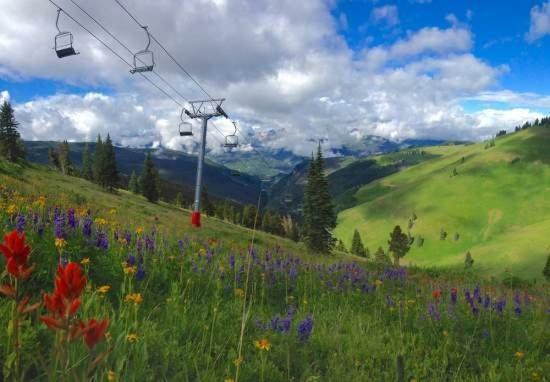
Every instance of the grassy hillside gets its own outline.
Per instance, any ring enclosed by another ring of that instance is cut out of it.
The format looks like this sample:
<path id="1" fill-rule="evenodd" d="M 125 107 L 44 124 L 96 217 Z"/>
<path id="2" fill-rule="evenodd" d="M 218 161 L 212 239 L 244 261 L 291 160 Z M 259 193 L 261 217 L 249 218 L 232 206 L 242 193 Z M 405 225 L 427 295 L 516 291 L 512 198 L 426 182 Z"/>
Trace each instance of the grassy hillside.
<path id="1" fill-rule="evenodd" d="M 465 253 L 470 250 L 475 261 L 474 267 L 483 274 L 502 276 L 507 272 L 522 277 L 540 277 L 546 256 L 550 250 L 550 197 L 550 129 L 534 128 L 497 139 L 495 147 L 485 148 L 485 144 L 446 146 L 424 149 L 429 153 L 439 157 L 374 182 L 358 190 L 354 195 L 359 205 L 339 213 L 336 235 L 350 245 L 354 228 L 359 229 L 367 246 L 373 251 L 379 246 L 386 248 L 390 230 L 397 224 L 401 225 L 406 231 L 412 216 L 416 214 L 418 218 L 410 230 L 415 239 L 415 243 L 406 258 L 408 262 L 423 266 L 462 266 Z M 441 240 L 441 231 L 447 232 L 446 240 Z M 419 247 L 423 237 L 424 243 Z"/>
<path id="2" fill-rule="evenodd" d="M 252 235 L 252 231 L 246 228 L 228 223 L 215 218 L 203 217 L 203 228 L 199 230 L 194 229 L 190 224 L 190 210 L 177 208 L 173 205 L 162 202 L 155 204 L 147 202 L 145 198 L 120 189 L 115 193 L 107 193 L 98 186 L 82 179 L 74 177 L 64 176 L 44 166 L 36 164 L 14 165 L 0 160 L 0 184 L 8 189 L 16 190 L 23 195 L 32 196 L 45 196 L 48 201 L 67 207 L 91 208 L 94 213 L 114 221 L 114 224 L 120 224 L 129 225 L 135 229 L 139 226 L 156 224 L 169 237 L 181 237 L 185 234 L 191 233 L 199 238 L 207 238 L 214 237 L 246 246 Z M 262 247 L 280 245 L 285 247 L 289 250 L 302 250 L 301 246 L 291 241 L 261 232 L 257 232 L 255 241 Z M 116 210 L 116 214 L 108 214 L 112 210 Z"/>
<path id="3" fill-rule="evenodd" d="M 181 184 L 184 195 L 193 195 L 196 176 L 197 158 L 178 151 L 166 149 L 147 149 L 115 147 L 118 168 L 121 173 L 129 177 L 132 171 L 141 172 L 145 156 L 148 151 L 153 151 L 153 160 L 159 171 L 161 178 L 171 183 L 167 188 L 167 192 L 176 186 Z M 241 203 L 255 203 L 260 187 L 260 180 L 256 177 L 244 173 L 237 177 L 233 176 L 230 169 L 206 159 L 203 172 L 204 184 L 208 185 L 209 193 L 213 196 L 231 200 Z M 25 143 L 28 153 L 28 161 L 44 164 L 48 164 L 48 149 L 57 146 L 57 142 L 38 142 L 27 141 Z M 70 143 L 71 161 L 80 168 L 82 155 L 85 145 L 84 143 Z M 90 150 L 95 152 L 95 143 L 90 143 Z"/>
<path id="4" fill-rule="evenodd" d="M 201 231 L 190 228 L 188 212 L 163 203 L 153 205 L 130 193 L 109 194 L 78 178 L 65 177 L 37 165 L 26 166 L 10 165 L 0 161 L 0 242 L 4 240 L 0 264 L 0 381 L 223 381 L 246 382 L 269 381 L 497 381 L 546 380 L 549 353 L 547 284 L 521 285 L 519 290 L 493 280 L 480 280 L 474 274 L 429 274 L 413 269 L 378 267 L 337 256 L 315 256 L 306 254 L 300 245 L 258 232 L 255 250 L 248 250 L 252 231 L 207 218 Z M 30 247 L 28 253 L 22 245 L 23 239 Z"/>

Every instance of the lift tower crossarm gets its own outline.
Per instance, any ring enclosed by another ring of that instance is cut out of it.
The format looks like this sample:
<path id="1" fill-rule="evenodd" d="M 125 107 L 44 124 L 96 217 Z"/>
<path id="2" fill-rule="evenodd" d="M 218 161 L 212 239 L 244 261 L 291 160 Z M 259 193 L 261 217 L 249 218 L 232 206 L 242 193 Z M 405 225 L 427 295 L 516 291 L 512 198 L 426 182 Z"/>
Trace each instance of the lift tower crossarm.
<path id="1" fill-rule="evenodd" d="M 191 111 L 186 110 L 185 112 L 190 118 L 197 119 L 201 119 L 202 125 L 200 148 L 198 158 L 194 206 L 191 219 L 191 224 L 196 227 L 201 227 L 200 201 L 201 195 L 203 166 L 206 148 L 207 127 L 208 121 L 211 118 L 223 116 L 227 118 L 227 114 L 223 110 L 221 106 L 225 99 L 214 99 L 194 101 L 190 101 Z"/>

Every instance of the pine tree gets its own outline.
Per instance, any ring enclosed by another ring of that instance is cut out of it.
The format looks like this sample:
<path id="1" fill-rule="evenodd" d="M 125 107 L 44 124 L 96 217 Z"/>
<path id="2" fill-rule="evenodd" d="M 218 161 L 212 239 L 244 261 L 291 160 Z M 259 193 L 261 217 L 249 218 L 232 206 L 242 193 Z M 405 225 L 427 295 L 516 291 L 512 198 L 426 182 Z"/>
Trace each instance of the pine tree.
<path id="1" fill-rule="evenodd" d="M 115 188 L 118 182 L 118 172 L 116 160 L 115 151 L 109 133 L 103 145 L 103 166 L 102 171 L 104 179 L 104 187 L 108 188 L 111 190 Z"/>
<path id="2" fill-rule="evenodd" d="M 543 276 L 547 279 L 545 280 L 550 281 L 550 253 L 547 258 L 546 264 L 543 270 Z"/>
<path id="3" fill-rule="evenodd" d="M 336 215 L 329 190 L 327 178 L 324 171 L 324 161 L 320 144 L 319 144 L 316 158 L 311 159 L 304 195 L 304 230 L 306 243 L 310 249 L 324 253 L 329 253 L 334 244 L 334 240 L 331 231 L 336 225 Z"/>
<path id="4" fill-rule="evenodd" d="M 257 210 L 256 206 L 252 205 L 246 205 L 243 210 L 242 225 L 249 228 L 254 228 L 254 225 L 258 223 L 256 220 Z"/>
<path id="5" fill-rule="evenodd" d="M 468 269 L 472 268 L 474 261 L 470 252 L 471 251 L 468 251 L 465 256 L 465 268 Z"/>
<path id="6" fill-rule="evenodd" d="M 48 150 L 48 159 L 50 164 L 54 169 L 59 170 L 60 168 L 59 158 L 57 150 L 51 148 L 49 149 Z"/>
<path id="7" fill-rule="evenodd" d="M 336 246 L 336 250 L 342 252 L 347 252 L 347 250 L 342 240 L 340 239 L 339 239 Z"/>
<path id="8" fill-rule="evenodd" d="M 57 154 L 59 166 L 59 169 L 63 175 L 72 175 L 72 163 L 70 157 L 70 149 L 69 144 L 66 140 L 58 145 L 57 150 Z"/>
<path id="9" fill-rule="evenodd" d="M 98 184 L 103 187 L 105 186 L 105 182 L 103 172 L 105 157 L 103 147 L 103 143 L 100 135 L 98 134 L 95 151 L 93 165 L 93 175 L 94 181 Z"/>
<path id="10" fill-rule="evenodd" d="M 140 186 L 143 197 L 144 196 L 151 202 L 156 202 L 159 200 L 158 177 L 158 173 L 154 165 L 150 151 L 146 156 L 144 164 L 143 172 L 141 176 L 141 184 Z"/>
<path id="11" fill-rule="evenodd" d="M 389 251 L 393 254 L 395 265 L 399 267 L 399 262 L 400 258 L 404 257 L 410 249 L 410 241 L 408 236 L 402 232 L 401 228 L 398 224 L 390 235 L 390 240 L 388 241 L 389 247 Z"/>
<path id="12" fill-rule="evenodd" d="M 133 170 L 130 177 L 128 187 L 129 191 L 135 194 L 139 194 L 140 190 L 139 189 L 139 181 L 137 176 L 134 170 Z"/>
<path id="13" fill-rule="evenodd" d="M 184 204 L 183 198 L 183 194 L 180 192 L 178 192 L 176 196 L 175 203 L 176 206 L 180 208 L 183 207 L 183 202 Z"/>
<path id="14" fill-rule="evenodd" d="M 93 180 L 93 161 L 91 153 L 89 149 L 89 146 L 86 142 L 82 155 L 82 164 L 81 175 L 84 179 L 89 180 Z"/>
<path id="15" fill-rule="evenodd" d="M 391 264 L 391 260 L 389 257 L 384 251 L 382 247 L 379 247 L 375 253 L 375 255 L 374 259 L 376 263 L 383 265 L 387 265 Z"/>
<path id="16" fill-rule="evenodd" d="M 363 245 L 359 231 L 355 229 L 352 241 L 351 252 L 353 254 L 357 256 L 364 257 L 366 257 L 366 253 L 364 245 Z"/>
<path id="17" fill-rule="evenodd" d="M 214 216 L 215 211 L 214 206 L 211 202 L 209 198 L 208 189 L 206 185 L 203 185 L 201 192 L 201 203 L 202 209 L 206 214 L 208 216 Z"/>
<path id="18" fill-rule="evenodd" d="M 4 101 L 0 109 L 0 155 L 13 162 L 25 157 L 25 149 L 18 130 L 19 123 L 15 120 L 14 111 L 11 105 L 8 101 Z"/>

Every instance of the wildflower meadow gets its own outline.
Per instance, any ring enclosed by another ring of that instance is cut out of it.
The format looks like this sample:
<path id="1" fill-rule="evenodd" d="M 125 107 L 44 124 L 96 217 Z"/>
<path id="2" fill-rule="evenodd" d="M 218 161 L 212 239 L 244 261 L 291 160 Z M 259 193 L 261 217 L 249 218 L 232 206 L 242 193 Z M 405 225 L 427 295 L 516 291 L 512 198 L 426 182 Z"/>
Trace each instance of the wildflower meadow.
<path id="1" fill-rule="evenodd" d="M 159 221 L 128 222 L 122 211 L 73 206 L 50 197 L 23 195 L 5 187 L 0 189 L 1 278 L 0 289 L 0 356 L 4 380 L 81 381 L 381 381 L 547 381 L 550 374 L 550 307 L 547 283 L 509 285 L 496 280 L 481 280 L 473 274 L 458 274 L 381 266 L 349 257 L 304 255 L 289 252 L 284 245 L 271 247 L 201 236 L 190 230 L 177 236 L 166 233 Z"/>

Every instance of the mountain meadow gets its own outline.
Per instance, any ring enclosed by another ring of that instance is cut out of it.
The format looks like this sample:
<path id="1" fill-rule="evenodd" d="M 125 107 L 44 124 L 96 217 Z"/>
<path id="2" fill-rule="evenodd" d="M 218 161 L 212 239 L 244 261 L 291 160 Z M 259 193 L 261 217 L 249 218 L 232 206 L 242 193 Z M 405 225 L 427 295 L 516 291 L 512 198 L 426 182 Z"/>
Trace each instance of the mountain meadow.
<path id="1" fill-rule="evenodd" d="M 547 146 L 550 130 L 532 128 L 488 143 L 412 149 L 376 157 L 374 166 L 403 164 L 359 189 L 350 200 L 358 205 L 340 212 L 335 233 L 348 246 L 355 228 L 361 232 L 366 248 L 385 247 L 394 224 L 401 224 L 415 240 L 400 266 L 335 250 L 330 254 L 315 253 L 299 243 L 213 217 L 205 217 L 201 230 L 190 226 L 190 211 L 164 201 L 150 203 L 143 196 L 118 188 L 109 191 L 87 180 L 66 175 L 40 164 L 0 161 L 0 217 L 2 280 L 0 314 L 0 355 L 4 380 L 75 381 L 145 381 L 157 379 L 179 381 L 546 381 L 550 372 L 549 294 L 542 273 L 548 248 L 545 234 L 550 218 L 548 200 L 549 175 Z M 465 270 L 464 254 L 470 251 L 475 263 Z M 410 155 L 421 158 L 405 165 L 401 158 Z"/>

